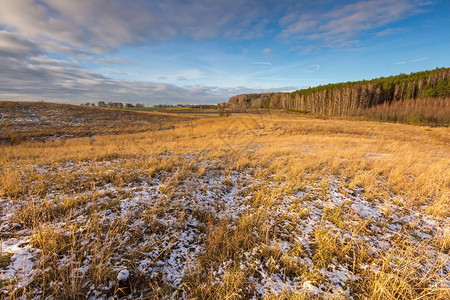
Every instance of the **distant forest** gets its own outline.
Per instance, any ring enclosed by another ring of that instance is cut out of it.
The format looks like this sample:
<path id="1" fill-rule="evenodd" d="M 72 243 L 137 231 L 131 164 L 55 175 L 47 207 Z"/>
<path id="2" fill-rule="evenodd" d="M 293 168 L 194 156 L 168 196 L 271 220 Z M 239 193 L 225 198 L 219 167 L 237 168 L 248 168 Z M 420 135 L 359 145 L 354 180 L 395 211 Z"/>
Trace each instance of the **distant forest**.
<path id="1" fill-rule="evenodd" d="M 421 124 L 448 125 L 450 121 L 450 87 L 449 82 L 450 68 L 437 68 L 433 70 L 393 76 L 361 81 L 330 84 L 304 89 L 289 93 L 246 94 L 231 97 L 224 107 L 235 108 L 270 108 L 281 109 L 326 116 L 364 116 L 378 120 L 407 123 L 420 125 Z"/>

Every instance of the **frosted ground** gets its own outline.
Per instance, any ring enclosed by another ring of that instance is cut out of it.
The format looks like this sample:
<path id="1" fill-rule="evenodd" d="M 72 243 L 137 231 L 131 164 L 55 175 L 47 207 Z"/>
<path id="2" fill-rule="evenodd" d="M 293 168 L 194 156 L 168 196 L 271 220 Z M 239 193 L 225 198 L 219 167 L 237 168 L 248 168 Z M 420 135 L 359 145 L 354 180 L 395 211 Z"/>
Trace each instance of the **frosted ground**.
<path id="1" fill-rule="evenodd" d="M 413 269 L 419 279 L 438 267 L 438 275 L 425 283 L 440 288 L 449 288 L 450 257 L 431 242 L 438 237 L 444 236 L 449 227 L 449 218 L 432 217 L 401 205 L 401 199 L 368 200 L 361 189 L 350 189 L 339 186 L 339 178 L 331 177 L 325 179 L 307 178 L 298 189 L 286 188 L 283 181 L 276 181 L 269 177 L 254 179 L 259 168 L 246 167 L 239 171 L 227 171 L 222 160 L 203 161 L 198 157 L 189 156 L 189 161 L 200 161 L 186 170 L 159 170 L 150 175 L 133 173 L 132 165 L 146 162 L 122 159 L 98 162 L 65 162 L 46 165 L 25 166 L 51 178 L 52 176 L 73 178 L 73 182 L 56 182 L 47 189 L 53 191 L 44 196 L 14 199 L 3 197 L 0 201 L 0 234 L 3 259 L 0 270 L 1 290 L 3 296 L 25 289 L 28 296 L 45 297 L 42 278 L 56 270 L 70 272 L 74 282 L 62 282 L 53 276 L 46 289 L 57 295 L 56 291 L 74 285 L 80 294 L 90 299 L 127 297 L 131 299 L 145 298 L 148 293 L 156 293 L 146 282 L 152 282 L 169 297 L 184 298 L 190 287 L 188 283 L 203 256 L 211 224 L 225 222 L 230 233 L 237 229 L 237 221 L 259 214 L 267 230 L 261 233 L 256 226 L 251 234 L 256 239 L 251 248 L 244 247 L 202 270 L 219 285 L 233 268 L 240 268 L 245 276 L 245 289 L 240 292 L 247 298 L 259 298 L 300 293 L 312 296 L 353 298 L 352 289 L 366 272 L 375 274 L 387 267 L 400 270 Z M 426 252 L 426 260 L 416 261 L 414 265 L 392 249 L 396 240 L 427 246 L 415 249 Z M 59 236 L 59 241 L 68 245 L 56 252 L 45 251 L 37 236 Z M 377 258 L 388 253 L 393 257 L 389 266 L 377 265 Z M 331 247 L 334 243 L 342 248 L 321 251 L 320 247 Z M 117 182 L 117 174 L 129 178 L 129 182 Z M 261 201 L 263 195 L 272 195 L 272 202 Z M 33 224 L 33 217 L 41 220 L 39 225 Z M 80 191 L 77 186 L 91 186 Z M 164 154 L 159 160 L 167 159 L 168 154 Z M 67 200 L 73 198 L 69 209 Z"/>
<path id="2" fill-rule="evenodd" d="M 20 142 L 24 140 L 33 141 L 47 141 L 99 135 L 137 132 L 159 130 L 170 128 L 175 124 L 179 122 L 183 122 L 193 118 L 188 116 L 183 116 L 175 118 L 169 115 L 160 113 L 147 114 L 124 110 L 102 109 L 97 108 L 62 104 L 31 102 L 12 102 L 0 101 L 0 145 Z"/>

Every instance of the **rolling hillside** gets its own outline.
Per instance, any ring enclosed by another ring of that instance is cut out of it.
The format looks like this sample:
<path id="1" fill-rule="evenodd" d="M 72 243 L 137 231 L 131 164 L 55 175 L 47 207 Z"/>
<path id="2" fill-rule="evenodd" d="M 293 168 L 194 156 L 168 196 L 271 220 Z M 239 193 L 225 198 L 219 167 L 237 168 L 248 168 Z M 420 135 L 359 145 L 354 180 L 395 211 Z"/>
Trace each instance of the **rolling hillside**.
<path id="1" fill-rule="evenodd" d="M 16 144 L 25 141 L 43 141 L 110 134 L 129 133 L 159 130 L 170 128 L 176 123 L 184 121 L 193 117 L 182 116 L 182 117 L 156 112 L 135 112 L 115 109 L 91 107 L 62 104 L 38 102 L 18 102 L 0 101 L 0 144 Z"/>

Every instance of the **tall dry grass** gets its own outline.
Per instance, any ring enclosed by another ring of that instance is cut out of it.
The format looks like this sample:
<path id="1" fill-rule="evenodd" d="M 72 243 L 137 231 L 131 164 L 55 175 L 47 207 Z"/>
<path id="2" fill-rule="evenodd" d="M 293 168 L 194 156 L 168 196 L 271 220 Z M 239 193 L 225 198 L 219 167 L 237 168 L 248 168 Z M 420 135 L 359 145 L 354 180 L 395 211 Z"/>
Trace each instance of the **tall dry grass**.
<path id="1" fill-rule="evenodd" d="M 104 263 L 115 251 L 119 251 L 123 245 L 119 237 L 128 220 L 118 220 L 107 226 L 101 224 L 95 214 L 109 204 L 97 204 L 96 188 L 110 183 L 120 191 L 121 187 L 145 178 L 149 180 L 162 170 L 170 175 L 162 178 L 161 187 L 168 200 L 176 195 L 180 182 L 191 176 L 204 176 L 208 171 L 219 170 L 224 173 L 224 183 L 233 188 L 231 173 L 252 170 L 254 182 L 249 192 L 249 209 L 232 225 L 229 219 L 216 220 L 197 210 L 196 215 L 208 225 L 201 229 L 206 233 L 205 248 L 194 268 L 188 273 L 179 292 L 167 287 L 160 278 L 150 278 L 140 272 L 132 288 L 145 290 L 149 298 L 162 299 L 170 295 L 195 299 L 238 299 L 250 297 L 253 288 L 247 279 L 255 270 L 239 268 L 240 252 L 270 244 L 276 237 L 273 209 L 292 191 L 304 189 L 316 181 L 323 192 L 319 197 L 326 197 L 331 178 L 338 178 L 340 187 L 360 190 L 369 201 L 393 201 L 397 205 L 442 218 L 449 218 L 450 147 L 448 128 L 433 128 L 372 122 L 306 118 L 278 113 L 260 115 L 232 115 L 228 117 L 208 116 L 186 123 L 177 124 L 170 130 L 104 136 L 47 142 L 26 142 L 16 145 L 0 146 L 0 196 L 15 201 L 43 197 L 56 189 L 72 196 L 81 191 L 92 191 L 89 198 L 70 197 L 56 202 L 25 203 L 15 215 L 15 221 L 33 231 L 32 245 L 41 250 L 38 267 L 43 271 L 33 282 L 45 296 L 57 298 L 79 298 L 87 294 L 83 276 L 77 268 L 88 255 L 94 256 L 91 275 L 95 284 L 106 284 L 115 277 L 113 270 Z M 352 284 L 351 289 L 354 295 L 363 299 L 445 299 L 448 295 L 448 288 L 443 287 L 438 275 L 443 263 L 438 263 L 424 276 L 419 276 L 416 263 L 428 259 L 425 249 L 430 245 L 412 245 L 400 239 L 391 250 L 377 258 L 370 257 L 368 247 L 356 239 L 350 242 L 342 241 L 320 224 L 311 235 L 314 243 L 312 260 L 318 266 L 327 267 L 335 258 L 351 264 L 364 263 L 376 263 L 382 268 L 378 273 L 359 271 L 360 280 Z M 323 282 L 320 272 L 306 268 L 292 259 L 305 253 L 300 244 L 294 252 L 284 254 L 275 247 L 264 247 L 259 258 L 268 262 L 269 273 L 282 266 L 290 274 L 297 274 L 315 284 Z M 72 211 L 89 202 L 92 216 L 89 226 L 81 230 L 70 224 Z M 162 199 L 159 204 L 145 209 L 144 220 L 158 233 L 166 230 L 154 217 L 164 213 L 166 207 Z M 341 228 L 347 227 L 340 210 L 326 210 L 323 219 Z M 214 284 L 211 270 L 230 258 L 235 262 L 227 266 L 222 281 Z M 300 291 L 267 296 L 268 299 L 309 299 L 313 297 Z M 366 220 L 355 219 L 355 226 L 349 229 L 356 236 L 369 234 Z M 73 263 L 67 268 L 52 268 L 61 253 L 71 257 Z M 429 242 L 448 252 L 448 233 Z M 52 222 L 66 219 L 71 235 L 62 235 Z M 79 166 L 88 165 L 83 173 L 68 168 L 55 171 L 69 162 L 74 162 Z M 299 221 L 308 215 L 299 202 L 292 206 Z M 12 298 L 30 294 L 29 290 L 15 290 L 11 284 Z M 112 162 L 118 165 L 114 173 L 109 173 L 102 162 Z M 214 161 L 214 166 L 199 166 L 204 161 Z M 48 172 L 40 172 L 36 166 L 47 166 Z M 132 238 L 138 241 L 141 236 L 136 231 Z M 63 282 L 62 286 L 51 285 L 53 281 Z M 124 287 L 114 287 L 112 295 Z M 394 261 L 399 268 L 391 267 Z M 81 240 L 91 241 L 81 244 Z"/>
<path id="2" fill-rule="evenodd" d="M 444 125 L 448 126 L 450 123 L 450 99 L 446 98 L 441 99 L 431 98 L 421 98 L 417 99 L 411 99 L 399 101 L 386 102 L 382 104 L 371 107 L 363 111 L 362 115 L 368 116 L 371 119 L 383 121 L 404 123 L 414 125 Z"/>

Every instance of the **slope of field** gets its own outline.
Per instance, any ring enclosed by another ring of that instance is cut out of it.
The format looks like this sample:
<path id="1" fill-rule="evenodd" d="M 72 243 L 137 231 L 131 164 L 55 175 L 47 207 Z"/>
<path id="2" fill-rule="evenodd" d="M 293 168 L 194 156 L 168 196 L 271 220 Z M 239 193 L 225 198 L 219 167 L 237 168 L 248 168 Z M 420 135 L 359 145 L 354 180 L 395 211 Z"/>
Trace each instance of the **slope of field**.
<path id="1" fill-rule="evenodd" d="M 263 114 L 238 114 L 225 117 L 206 115 L 188 123 L 179 123 L 169 130 L 55 141 L 0 146 L 0 238 L 0 293 L 13 299 L 21 296 L 47 298 L 86 298 L 125 297 L 129 299 L 307 299 L 315 298 L 424 299 L 448 299 L 450 284 L 449 137 L 449 129 L 416 127 L 407 125 L 306 118 L 267 111 Z"/>
<path id="2" fill-rule="evenodd" d="M 34 141 L 38 140 L 41 141 L 72 138 L 76 137 L 91 136 L 101 134 L 109 134 L 128 133 L 163 129 L 172 127 L 174 123 L 187 120 L 186 116 L 179 118 L 164 114 L 156 113 L 150 114 L 138 113 L 127 111 L 61 104 L 33 102 L 0 102 L 0 143 L 18 143 L 29 140 Z"/>

